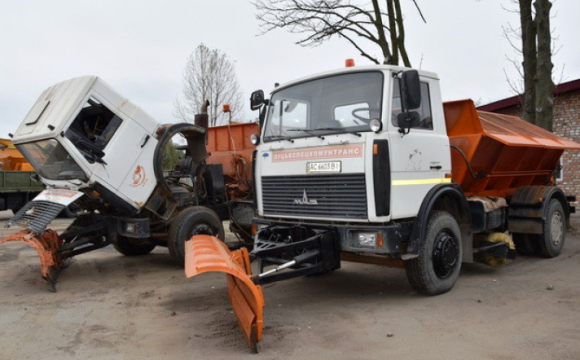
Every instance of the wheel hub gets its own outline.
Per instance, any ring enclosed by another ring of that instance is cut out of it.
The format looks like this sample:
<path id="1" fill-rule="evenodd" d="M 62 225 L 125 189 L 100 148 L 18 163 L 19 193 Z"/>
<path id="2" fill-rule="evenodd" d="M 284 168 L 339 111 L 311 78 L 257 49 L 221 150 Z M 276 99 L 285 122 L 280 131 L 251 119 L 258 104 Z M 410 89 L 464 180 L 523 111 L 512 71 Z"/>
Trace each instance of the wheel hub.
<path id="1" fill-rule="evenodd" d="M 552 217 L 551 219 L 550 226 L 551 238 L 552 244 L 557 247 L 560 243 L 562 238 L 564 224 L 562 216 L 559 212 L 555 212 Z"/>
<path id="2" fill-rule="evenodd" d="M 435 274 L 440 278 L 447 278 L 452 274 L 459 262 L 459 245 L 457 239 L 445 232 L 441 232 L 434 241 L 433 260 Z"/>
<path id="3" fill-rule="evenodd" d="M 193 228 L 191 232 L 190 237 L 196 235 L 208 235 L 213 236 L 215 235 L 213 229 L 207 224 L 205 224 L 201 223 L 203 224 L 199 224 L 194 227 Z"/>

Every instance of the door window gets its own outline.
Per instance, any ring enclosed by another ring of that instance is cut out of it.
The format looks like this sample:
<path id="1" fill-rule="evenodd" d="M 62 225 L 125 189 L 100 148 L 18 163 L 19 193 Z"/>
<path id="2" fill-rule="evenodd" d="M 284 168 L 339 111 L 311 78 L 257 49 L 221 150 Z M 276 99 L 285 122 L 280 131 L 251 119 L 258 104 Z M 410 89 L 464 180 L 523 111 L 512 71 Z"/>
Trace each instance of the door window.
<path id="1" fill-rule="evenodd" d="M 412 128 L 420 129 L 433 130 L 432 113 L 431 114 L 429 83 L 422 81 L 420 85 L 421 89 L 421 104 L 419 108 L 415 109 L 408 109 L 411 111 L 419 112 L 421 121 L 418 126 Z M 401 113 L 402 109 L 401 105 L 400 84 L 399 78 L 395 78 L 393 82 L 392 117 L 391 115 L 392 124 L 397 127 L 397 115 Z"/>

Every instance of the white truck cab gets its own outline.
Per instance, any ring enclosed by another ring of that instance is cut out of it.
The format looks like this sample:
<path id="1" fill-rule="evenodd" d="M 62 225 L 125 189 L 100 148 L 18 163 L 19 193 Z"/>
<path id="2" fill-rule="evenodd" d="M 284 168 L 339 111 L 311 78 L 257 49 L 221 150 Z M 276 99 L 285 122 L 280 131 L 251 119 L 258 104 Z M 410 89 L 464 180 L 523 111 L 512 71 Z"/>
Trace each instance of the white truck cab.
<path id="1" fill-rule="evenodd" d="M 379 223 L 416 216 L 420 205 L 428 191 L 436 184 L 451 181 L 444 175 L 451 172 L 451 163 L 438 78 L 434 73 L 419 71 L 422 104 L 415 110 L 420 116 L 419 122 L 404 136 L 397 122 L 397 115 L 401 113 L 400 76 L 405 69 L 391 66 L 375 66 L 343 69 L 292 82 L 274 89 L 271 95 L 256 159 L 256 182 L 258 211 L 260 216 L 294 219 L 315 219 L 364 223 Z M 382 173 L 377 174 L 372 171 L 376 155 L 384 157 Z M 316 184 L 326 184 L 337 182 L 335 188 L 328 188 L 332 193 L 323 194 Z M 370 129 L 373 121 L 379 123 L 377 132 Z M 372 176 L 385 177 L 377 182 Z M 381 188 L 374 189 L 378 182 Z"/>
<path id="2" fill-rule="evenodd" d="M 118 203 L 139 212 L 146 202 L 157 183 L 154 174 L 152 158 L 158 141 L 155 132 L 160 124 L 139 107 L 120 95 L 101 79 L 95 76 L 84 76 L 59 83 L 45 90 L 38 99 L 14 134 L 13 142 L 32 164 L 47 187 L 52 188 L 80 190 L 92 184 L 120 199 Z"/>

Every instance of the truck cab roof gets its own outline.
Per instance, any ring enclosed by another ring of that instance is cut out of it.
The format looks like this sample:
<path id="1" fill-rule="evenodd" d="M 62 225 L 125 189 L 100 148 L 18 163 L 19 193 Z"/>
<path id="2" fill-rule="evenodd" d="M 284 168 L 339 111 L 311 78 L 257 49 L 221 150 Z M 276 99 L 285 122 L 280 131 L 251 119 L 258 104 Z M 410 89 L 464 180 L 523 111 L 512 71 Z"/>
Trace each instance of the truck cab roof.
<path id="1" fill-rule="evenodd" d="M 290 81 L 279 86 L 272 90 L 271 93 L 273 93 L 296 84 L 306 81 L 309 81 L 334 75 L 358 72 L 378 71 L 389 72 L 398 72 L 412 69 L 409 68 L 391 65 L 371 65 L 369 66 L 364 66 L 346 67 L 328 71 L 322 72 L 318 74 L 306 76 Z M 436 73 L 423 70 L 417 70 L 420 76 L 440 80 Z"/>
<path id="2" fill-rule="evenodd" d="M 42 139 L 55 138 L 64 131 L 91 98 L 104 105 L 114 112 L 134 118 L 137 122 L 149 132 L 155 131 L 159 123 L 140 108 L 118 93 L 110 86 L 97 76 L 83 76 L 64 81 L 50 87 L 43 91 L 14 134 L 12 141 L 17 144 Z"/>

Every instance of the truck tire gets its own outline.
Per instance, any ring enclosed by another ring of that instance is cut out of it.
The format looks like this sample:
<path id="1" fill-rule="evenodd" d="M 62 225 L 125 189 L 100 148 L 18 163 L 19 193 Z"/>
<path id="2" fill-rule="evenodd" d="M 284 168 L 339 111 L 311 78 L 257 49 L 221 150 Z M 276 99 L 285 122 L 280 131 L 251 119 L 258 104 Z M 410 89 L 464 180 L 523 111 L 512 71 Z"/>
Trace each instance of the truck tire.
<path id="1" fill-rule="evenodd" d="M 115 249 L 120 253 L 126 256 L 136 256 L 145 255 L 151 252 L 156 246 L 150 239 L 136 239 L 118 235 L 117 237 L 117 241 L 113 243 Z"/>
<path id="2" fill-rule="evenodd" d="M 419 256 L 414 259 L 406 261 L 405 265 L 407 277 L 412 287 L 421 294 L 430 295 L 436 295 L 444 293 L 450 290 L 454 285 L 460 272 L 462 255 L 461 236 L 460 230 L 456 220 L 448 213 L 444 211 L 433 211 L 428 221 L 425 238 L 422 241 L 419 250 Z"/>
<path id="3" fill-rule="evenodd" d="M 221 221 L 218 215 L 209 208 L 201 206 L 195 206 L 184 209 L 180 212 L 170 226 L 168 242 L 168 247 L 170 254 L 174 260 L 180 264 L 184 264 L 185 256 L 184 250 L 185 246 L 185 242 L 195 235 L 204 234 L 218 237 L 222 242 L 225 238 L 225 232 Z"/>
<path id="4" fill-rule="evenodd" d="M 512 237 L 517 253 L 521 255 L 528 256 L 535 255 L 537 252 L 536 245 L 536 241 L 531 234 L 513 233 Z"/>
<path id="5" fill-rule="evenodd" d="M 548 258 L 552 258 L 559 255 L 563 247 L 565 240 L 567 226 L 566 223 L 566 217 L 561 203 L 557 199 L 552 199 L 548 204 L 546 211 L 546 215 L 544 225 L 544 233 L 539 235 L 534 235 L 537 247 L 537 255 Z"/>

